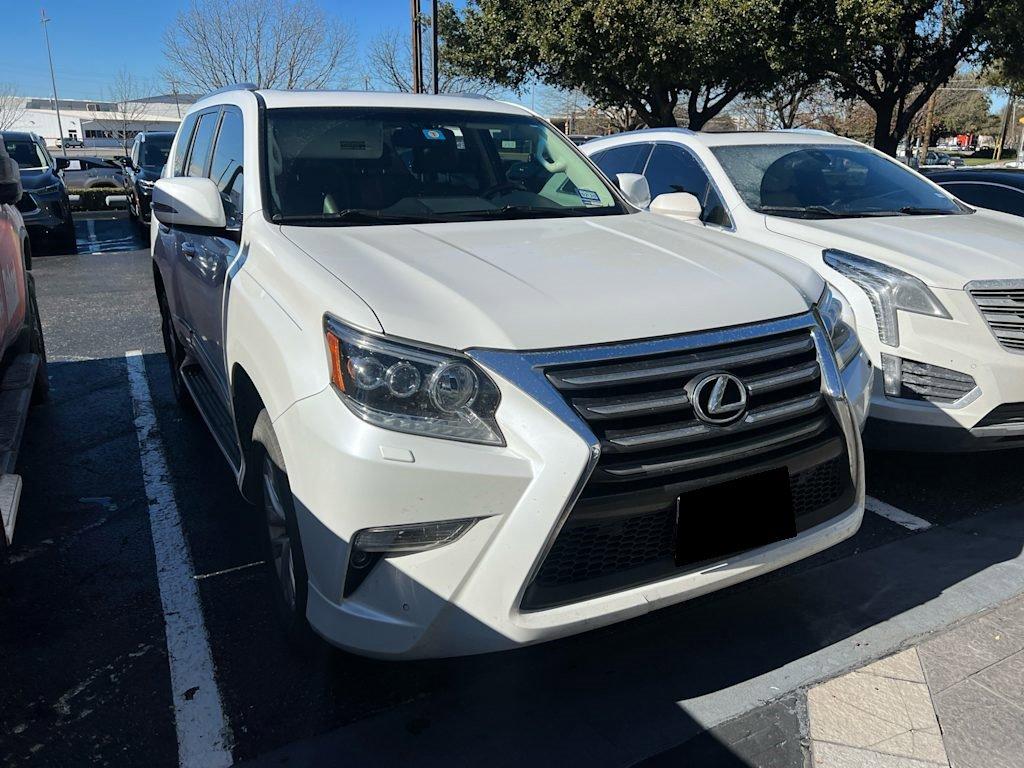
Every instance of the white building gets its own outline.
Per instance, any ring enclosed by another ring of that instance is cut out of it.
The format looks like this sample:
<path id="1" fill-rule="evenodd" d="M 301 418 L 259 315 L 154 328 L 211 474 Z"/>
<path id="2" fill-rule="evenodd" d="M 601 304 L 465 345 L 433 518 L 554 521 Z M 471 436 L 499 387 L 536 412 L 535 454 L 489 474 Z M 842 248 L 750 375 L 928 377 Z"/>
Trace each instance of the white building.
<path id="1" fill-rule="evenodd" d="M 87 147 L 121 147 L 123 139 L 130 139 L 142 130 L 175 130 L 183 114 L 198 97 L 184 94 L 166 94 L 119 103 L 107 101 L 60 99 L 60 123 L 65 137 L 84 141 Z M 43 137 L 48 145 L 54 146 L 59 136 L 57 113 L 52 98 L 26 97 L 24 101 L 24 112 L 8 130 L 33 132 Z"/>

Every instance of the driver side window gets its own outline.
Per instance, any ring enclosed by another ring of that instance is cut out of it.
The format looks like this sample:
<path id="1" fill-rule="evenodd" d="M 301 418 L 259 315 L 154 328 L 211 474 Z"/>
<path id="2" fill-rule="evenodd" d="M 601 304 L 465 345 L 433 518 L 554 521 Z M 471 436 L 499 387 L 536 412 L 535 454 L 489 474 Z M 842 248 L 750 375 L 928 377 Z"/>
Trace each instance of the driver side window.
<path id="1" fill-rule="evenodd" d="M 657 144 L 652 153 L 644 174 L 648 181 L 652 199 L 662 194 L 680 192 L 686 192 L 696 196 L 702 207 L 701 222 L 724 227 L 732 227 L 732 222 L 718 193 L 707 174 L 693 155 L 681 147 L 668 144 Z"/>

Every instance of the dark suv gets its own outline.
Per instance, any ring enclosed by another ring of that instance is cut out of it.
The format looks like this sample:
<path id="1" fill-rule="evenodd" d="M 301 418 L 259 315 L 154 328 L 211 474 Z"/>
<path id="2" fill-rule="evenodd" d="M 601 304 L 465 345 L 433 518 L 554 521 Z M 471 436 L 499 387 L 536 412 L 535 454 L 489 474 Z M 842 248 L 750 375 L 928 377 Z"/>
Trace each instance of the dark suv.
<path id="1" fill-rule="evenodd" d="M 136 136 L 131 148 L 130 154 L 124 166 L 130 218 L 140 225 L 148 225 L 150 218 L 150 204 L 153 186 L 161 174 L 169 154 L 175 133 L 162 131 L 150 131 L 140 133 Z"/>
<path id="2" fill-rule="evenodd" d="M 53 159 L 41 138 L 32 133 L 6 131 L 1 134 L 6 152 L 19 165 L 21 182 L 24 192 L 17 206 L 23 218 L 35 251 L 41 253 L 45 246 L 60 253 L 76 253 L 75 229 L 66 187 L 59 171 L 66 167 L 69 161 L 65 158 Z"/>

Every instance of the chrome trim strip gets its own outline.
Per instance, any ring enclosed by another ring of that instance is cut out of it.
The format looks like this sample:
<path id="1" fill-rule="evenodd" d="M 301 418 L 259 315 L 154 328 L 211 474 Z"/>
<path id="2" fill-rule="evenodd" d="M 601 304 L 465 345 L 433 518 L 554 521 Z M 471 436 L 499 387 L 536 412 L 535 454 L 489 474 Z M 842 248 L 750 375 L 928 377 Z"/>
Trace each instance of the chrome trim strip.
<path id="1" fill-rule="evenodd" d="M 1024 338 L 1019 343 L 1010 338 L 1006 341 L 1022 344 L 1022 348 L 1017 348 L 1007 345 L 993 326 L 986 315 L 986 311 L 979 299 L 983 301 L 986 297 L 979 297 L 975 295 L 974 291 L 1024 291 L 1024 279 L 1005 279 L 1001 280 L 980 280 L 968 282 L 963 288 L 971 298 L 985 325 L 1003 350 L 1016 355 L 1024 354 Z"/>
<path id="2" fill-rule="evenodd" d="M 639 413 L 646 415 L 660 413 L 679 409 L 690 404 L 689 396 L 684 392 L 678 394 L 644 398 L 640 397 L 624 401 L 605 404 L 599 404 L 601 399 L 573 399 L 573 405 L 586 413 L 596 420 L 629 415 Z"/>
<path id="3" fill-rule="evenodd" d="M 744 380 L 748 390 L 751 395 L 770 391 L 811 380 L 819 375 L 819 364 L 815 362 L 800 366 L 795 366 L 780 373 L 774 373 L 756 377 L 751 377 Z"/>

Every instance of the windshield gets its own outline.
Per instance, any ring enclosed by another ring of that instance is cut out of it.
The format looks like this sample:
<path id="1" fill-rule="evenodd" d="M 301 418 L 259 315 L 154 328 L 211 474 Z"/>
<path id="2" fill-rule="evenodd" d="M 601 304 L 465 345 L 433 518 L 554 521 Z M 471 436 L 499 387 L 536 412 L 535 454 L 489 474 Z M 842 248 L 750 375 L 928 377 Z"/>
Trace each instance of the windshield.
<path id="1" fill-rule="evenodd" d="M 36 143 L 30 140 L 17 140 L 5 139 L 4 144 L 8 155 L 15 160 L 21 169 L 41 169 L 49 166 L 49 164 Z"/>
<path id="2" fill-rule="evenodd" d="M 893 216 L 923 214 L 957 214 L 969 212 L 914 172 L 863 147 L 840 145 L 772 145 L 721 146 L 713 148 L 714 153 L 745 203 L 753 210 L 771 215 L 805 218 L 842 218 L 864 216 Z"/>
<path id="3" fill-rule="evenodd" d="M 628 213 L 595 170 L 564 137 L 531 116 L 423 109 L 304 108 L 268 110 L 267 117 L 270 210 L 274 221 L 311 225 L 414 223 L 617 214 Z"/>
<path id="4" fill-rule="evenodd" d="M 141 144 L 142 154 L 140 165 L 144 167 L 162 169 L 167 160 L 173 139 L 173 135 L 161 136 L 155 136 L 151 135 L 146 137 L 146 140 Z"/>

